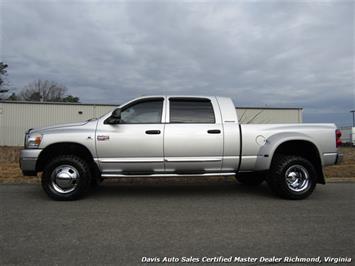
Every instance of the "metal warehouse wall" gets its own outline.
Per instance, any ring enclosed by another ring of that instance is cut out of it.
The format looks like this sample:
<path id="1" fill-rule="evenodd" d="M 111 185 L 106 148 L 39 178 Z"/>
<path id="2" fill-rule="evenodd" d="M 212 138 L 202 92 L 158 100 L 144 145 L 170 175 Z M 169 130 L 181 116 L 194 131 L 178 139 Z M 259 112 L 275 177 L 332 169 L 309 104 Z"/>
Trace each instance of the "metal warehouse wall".
<path id="1" fill-rule="evenodd" d="M 237 110 L 238 118 L 241 123 L 261 124 L 280 123 L 303 123 L 303 108 L 272 108 L 267 107 L 263 108 L 253 107 L 238 107 Z"/>
<path id="2" fill-rule="evenodd" d="M 354 131 L 355 133 L 355 126 L 354 129 L 350 126 L 346 127 L 341 127 L 339 128 L 342 134 L 341 139 L 343 143 L 351 143 L 353 139 L 352 132 Z"/>
<path id="3" fill-rule="evenodd" d="M 24 132 L 30 128 L 42 127 L 51 125 L 83 121 L 94 117 L 98 117 L 113 110 L 116 106 L 112 105 L 77 104 L 55 103 L 39 103 L 17 102 L 0 102 L 0 146 L 23 146 Z M 302 123 L 302 109 L 298 108 L 257 108 L 241 107 L 237 109 L 238 116 L 242 123 Z"/>
<path id="4" fill-rule="evenodd" d="M 83 121 L 95 117 L 97 117 L 114 109 L 114 106 L 106 105 L 95 105 L 73 104 L 32 103 L 25 103 L 21 102 L 17 103 L 0 102 L 0 146 L 23 146 L 24 132 L 30 128 L 42 127 L 51 125 Z"/>

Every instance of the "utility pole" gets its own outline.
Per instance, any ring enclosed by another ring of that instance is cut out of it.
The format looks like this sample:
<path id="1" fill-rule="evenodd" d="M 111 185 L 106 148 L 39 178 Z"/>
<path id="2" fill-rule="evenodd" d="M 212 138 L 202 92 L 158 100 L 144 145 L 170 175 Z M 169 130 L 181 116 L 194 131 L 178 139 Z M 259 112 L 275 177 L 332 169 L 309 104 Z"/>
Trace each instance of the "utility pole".
<path id="1" fill-rule="evenodd" d="M 352 113 L 353 121 L 353 127 L 355 127 L 355 110 L 351 110 L 350 112 Z"/>

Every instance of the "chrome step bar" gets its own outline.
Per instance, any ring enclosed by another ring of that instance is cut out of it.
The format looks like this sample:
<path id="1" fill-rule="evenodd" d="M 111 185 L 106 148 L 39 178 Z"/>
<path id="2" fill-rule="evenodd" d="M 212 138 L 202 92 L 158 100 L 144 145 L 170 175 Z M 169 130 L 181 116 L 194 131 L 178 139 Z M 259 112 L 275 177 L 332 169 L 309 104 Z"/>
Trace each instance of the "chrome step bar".
<path id="1" fill-rule="evenodd" d="M 204 177 L 223 176 L 235 176 L 235 173 L 231 172 L 226 172 L 224 173 L 212 173 L 192 174 L 146 174 L 148 175 L 140 174 L 131 174 L 133 175 L 127 174 L 122 174 L 108 173 L 104 173 L 100 176 L 103 178 L 108 178 L 106 179 L 113 178 L 127 178 L 131 177 L 136 178 L 146 178 L 165 177 Z"/>

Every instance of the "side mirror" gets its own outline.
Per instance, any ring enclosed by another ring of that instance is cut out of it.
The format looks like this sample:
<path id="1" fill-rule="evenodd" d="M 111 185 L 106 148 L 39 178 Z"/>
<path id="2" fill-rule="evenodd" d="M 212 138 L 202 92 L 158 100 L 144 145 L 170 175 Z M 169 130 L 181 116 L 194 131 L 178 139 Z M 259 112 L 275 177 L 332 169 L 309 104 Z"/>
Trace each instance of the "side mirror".
<path id="1" fill-rule="evenodd" d="M 116 108 L 112 113 L 111 116 L 112 118 L 120 120 L 121 118 L 121 110 L 120 108 Z"/>
<path id="2" fill-rule="evenodd" d="M 112 113 L 110 117 L 107 118 L 104 122 L 104 124 L 118 124 L 121 118 L 121 110 L 120 108 L 116 108 Z"/>

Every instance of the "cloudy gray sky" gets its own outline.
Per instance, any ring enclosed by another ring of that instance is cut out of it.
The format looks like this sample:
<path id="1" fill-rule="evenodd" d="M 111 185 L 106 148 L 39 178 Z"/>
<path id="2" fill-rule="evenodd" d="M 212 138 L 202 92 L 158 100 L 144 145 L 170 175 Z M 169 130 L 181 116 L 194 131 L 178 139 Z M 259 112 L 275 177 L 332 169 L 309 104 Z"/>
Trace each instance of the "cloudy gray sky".
<path id="1" fill-rule="evenodd" d="M 28 83 L 38 78 L 56 81 L 67 86 L 70 93 L 80 97 L 82 102 L 95 103 L 120 103 L 140 95 L 161 94 L 197 94 L 230 96 L 239 106 L 261 106 L 304 107 L 305 122 L 334 122 L 340 125 L 351 124 L 350 110 L 355 109 L 354 60 L 354 7 L 354 1 L 217 1 L 213 2 L 151 1 L 43 1 L 0 0 L 1 45 L 0 50 L 1 60 L 9 64 L 8 79 L 11 86 L 20 89 Z"/>

